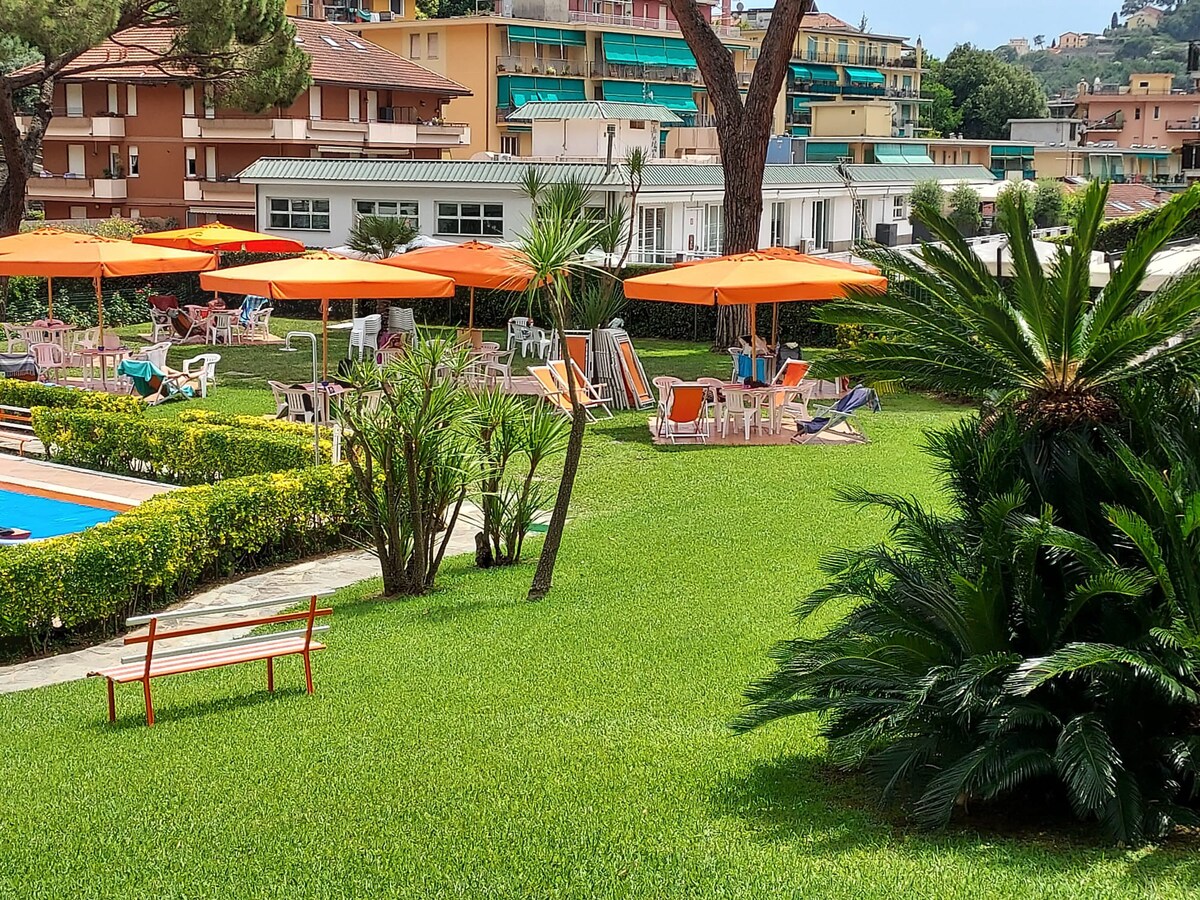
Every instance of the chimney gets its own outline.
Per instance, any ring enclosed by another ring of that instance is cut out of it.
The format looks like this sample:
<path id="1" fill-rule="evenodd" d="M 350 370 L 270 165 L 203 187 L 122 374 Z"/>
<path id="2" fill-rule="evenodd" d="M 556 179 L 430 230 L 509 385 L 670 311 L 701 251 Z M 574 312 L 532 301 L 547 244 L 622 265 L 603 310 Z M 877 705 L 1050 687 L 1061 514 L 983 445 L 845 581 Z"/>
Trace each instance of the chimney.
<path id="1" fill-rule="evenodd" d="M 722 22 L 727 25 L 732 24 L 732 0 L 722 0 L 721 12 Z"/>

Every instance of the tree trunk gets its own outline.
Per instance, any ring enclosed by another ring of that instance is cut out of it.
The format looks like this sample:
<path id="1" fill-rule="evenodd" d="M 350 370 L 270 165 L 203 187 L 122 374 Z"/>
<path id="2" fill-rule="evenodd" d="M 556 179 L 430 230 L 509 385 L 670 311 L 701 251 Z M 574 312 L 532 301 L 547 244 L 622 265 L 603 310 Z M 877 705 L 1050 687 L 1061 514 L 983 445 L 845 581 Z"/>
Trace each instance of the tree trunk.
<path id="1" fill-rule="evenodd" d="M 743 103 L 731 55 L 703 16 L 697 0 L 667 0 L 697 61 L 714 112 L 724 177 L 724 254 L 739 253 L 757 249 L 763 203 L 762 184 L 776 101 L 784 81 L 795 38 L 811 0 L 777 0 Z M 713 348 L 721 351 L 750 329 L 746 308 L 721 308 Z"/>
<path id="2" fill-rule="evenodd" d="M 24 215 L 26 190 L 47 127 L 53 115 L 52 103 L 54 78 L 47 78 L 39 87 L 38 98 L 34 105 L 28 126 L 23 136 L 18 128 L 15 100 L 11 86 L 6 80 L 0 79 L 0 148 L 3 152 L 4 169 L 0 176 L 3 180 L 0 184 L 0 237 L 19 232 Z"/>
<path id="3" fill-rule="evenodd" d="M 565 329 L 560 325 L 556 325 L 559 344 L 567 361 L 566 370 L 569 396 L 573 411 L 563 470 L 546 537 L 527 599 L 532 601 L 544 598 L 551 588 L 556 559 L 561 543 L 583 446 L 587 414 L 578 402 L 578 389 L 566 342 Z"/>

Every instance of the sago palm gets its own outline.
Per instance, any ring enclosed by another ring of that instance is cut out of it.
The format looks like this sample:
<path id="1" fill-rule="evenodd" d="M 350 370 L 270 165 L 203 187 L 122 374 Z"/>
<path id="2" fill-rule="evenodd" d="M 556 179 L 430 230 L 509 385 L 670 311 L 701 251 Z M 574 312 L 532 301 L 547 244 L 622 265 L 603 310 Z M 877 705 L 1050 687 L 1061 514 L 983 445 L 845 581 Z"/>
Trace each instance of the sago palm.
<path id="1" fill-rule="evenodd" d="M 348 236 L 347 246 L 355 251 L 373 259 L 386 259 L 396 255 L 419 234 L 418 230 L 408 219 L 389 216 L 364 215 L 357 218 Z"/>
<path id="2" fill-rule="evenodd" d="M 1200 365 L 1200 269 L 1189 270 L 1150 294 L 1139 291 L 1152 256 L 1179 232 L 1180 227 L 1200 206 L 1200 189 L 1192 189 L 1167 203 L 1127 247 L 1119 265 L 1098 294 L 1091 287 L 1092 253 L 1104 215 L 1108 185 L 1094 181 L 1085 192 L 1069 248 L 1062 248 L 1045 269 L 1038 261 L 1025 204 L 1025 191 L 1012 191 L 1001 197 L 1001 218 L 1009 225 L 1008 244 L 1015 273 L 1008 283 L 990 273 L 984 261 L 941 213 L 925 207 L 916 214 L 940 243 L 925 245 L 915 256 L 879 247 L 864 253 L 887 273 L 892 284 L 885 295 L 862 295 L 827 306 L 820 316 L 829 323 L 861 325 L 869 336 L 852 349 L 835 354 L 821 367 L 827 374 L 853 374 L 967 396 L 981 400 L 1018 404 L 1045 423 L 1104 420 L 1114 414 L 1110 389 L 1138 375 L 1151 375 L 1172 365 L 1194 370 Z"/>

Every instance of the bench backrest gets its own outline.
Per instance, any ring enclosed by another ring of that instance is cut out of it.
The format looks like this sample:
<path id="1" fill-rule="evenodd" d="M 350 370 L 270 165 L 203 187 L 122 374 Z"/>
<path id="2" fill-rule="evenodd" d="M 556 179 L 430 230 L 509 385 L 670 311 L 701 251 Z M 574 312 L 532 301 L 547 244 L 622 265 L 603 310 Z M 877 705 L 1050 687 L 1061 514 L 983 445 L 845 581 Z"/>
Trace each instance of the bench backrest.
<path id="1" fill-rule="evenodd" d="M 218 632 L 233 629 L 258 627 L 289 622 L 303 622 L 302 628 L 285 634 L 292 636 L 304 636 L 306 649 L 310 644 L 314 633 L 328 630 L 327 626 L 315 627 L 315 619 L 332 614 L 332 608 L 318 608 L 318 598 L 331 596 L 332 590 L 306 595 L 299 595 L 275 598 L 232 606 L 181 610 L 128 618 L 126 622 L 127 628 L 148 625 L 147 633 L 127 635 L 123 642 L 125 646 L 145 644 L 145 656 L 123 661 L 145 661 L 145 677 L 149 677 L 156 647 L 163 641 Z M 273 613 L 251 618 L 241 618 L 167 630 L 160 630 L 160 624 L 184 619 L 201 618 L 270 607 L 274 608 L 304 599 L 308 600 L 308 609 L 289 613 Z M 284 633 L 273 633 L 260 637 L 255 636 L 214 644 L 207 644 L 167 651 L 159 655 L 175 656 L 218 649 L 225 646 L 281 637 Z"/>
<path id="2" fill-rule="evenodd" d="M 31 410 L 28 408 L 0 405 L 0 428 L 22 431 L 33 431 Z"/>

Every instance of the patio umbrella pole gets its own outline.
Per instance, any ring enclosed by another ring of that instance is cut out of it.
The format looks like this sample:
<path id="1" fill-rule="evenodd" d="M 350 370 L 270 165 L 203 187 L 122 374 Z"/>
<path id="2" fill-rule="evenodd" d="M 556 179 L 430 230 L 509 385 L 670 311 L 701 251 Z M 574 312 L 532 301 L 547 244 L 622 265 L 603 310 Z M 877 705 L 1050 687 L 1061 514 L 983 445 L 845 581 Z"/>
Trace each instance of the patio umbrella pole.
<path id="1" fill-rule="evenodd" d="M 48 297 L 48 320 L 53 320 L 53 296 L 52 292 L 53 284 L 53 277 L 47 277 Z"/>
<path id="2" fill-rule="evenodd" d="M 473 317 L 475 293 L 475 289 L 472 285 L 469 290 L 469 310 L 468 329 L 469 331 L 473 329 Z"/>
<path id="3" fill-rule="evenodd" d="M 757 381 L 757 358 L 756 303 L 748 303 L 749 317 L 749 330 L 750 334 L 752 351 L 751 358 L 752 359 L 750 381 Z"/>
<path id="4" fill-rule="evenodd" d="M 328 323 L 329 303 L 329 299 L 322 299 L 321 303 L 322 315 L 322 380 L 327 380 L 328 376 L 327 362 L 328 358 Z"/>
<path id="5" fill-rule="evenodd" d="M 777 302 L 773 304 L 772 334 L 771 346 L 775 347 L 778 354 L 778 320 L 779 306 Z"/>
<path id="6" fill-rule="evenodd" d="M 103 303 L 101 283 L 101 276 L 94 276 L 94 284 L 97 302 L 98 312 L 99 344 L 103 348 L 104 336 L 104 326 Z"/>

